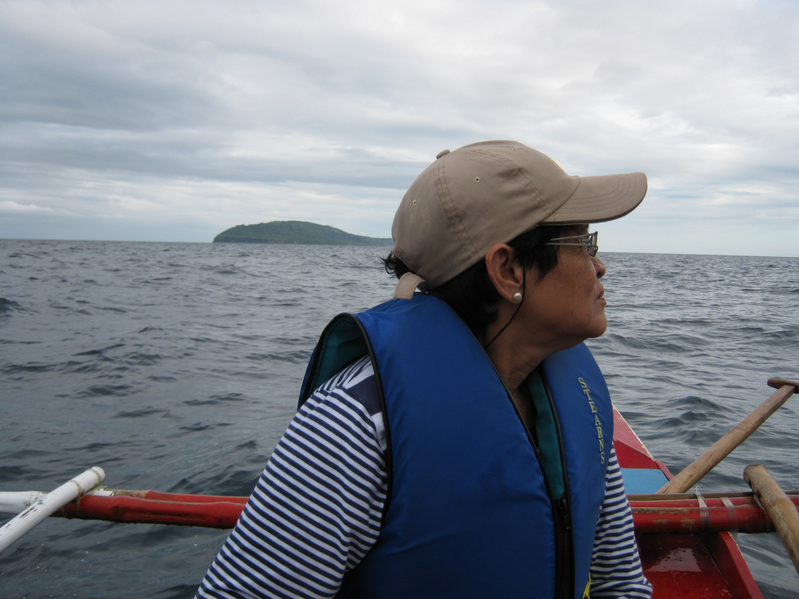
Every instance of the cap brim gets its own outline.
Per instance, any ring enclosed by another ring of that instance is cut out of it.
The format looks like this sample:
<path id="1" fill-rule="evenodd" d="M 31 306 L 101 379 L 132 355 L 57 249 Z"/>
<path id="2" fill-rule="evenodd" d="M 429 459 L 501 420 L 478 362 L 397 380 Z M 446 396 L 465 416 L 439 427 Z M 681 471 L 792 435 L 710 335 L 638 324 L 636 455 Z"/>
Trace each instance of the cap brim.
<path id="1" fill-rule="evenodd" d="M 542 223 L 592 223 L 612 220 L 628 214 L 642 202 L 647 190 L 647 176 L 640 172 L 626 174 L 584 177 L 579 177 L 579 182 L 574 192 L 564 204 L 542 221 Z"/>

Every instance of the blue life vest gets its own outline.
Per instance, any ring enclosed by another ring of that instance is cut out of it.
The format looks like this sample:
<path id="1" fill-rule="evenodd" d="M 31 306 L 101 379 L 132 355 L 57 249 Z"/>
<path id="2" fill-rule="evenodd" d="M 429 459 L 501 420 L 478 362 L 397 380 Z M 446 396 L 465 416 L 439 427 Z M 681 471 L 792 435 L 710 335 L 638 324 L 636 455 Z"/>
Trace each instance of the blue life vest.
<path id="1" fill-rule="evenodd" d="M 540 465 L 540 455 L 486 353 L 466 325 L 443 301 L 419 293 L 411 300 L 393 300 L 358 315 L 342 314 L 327 326 L 308 367 L 300 402 L 352 360 L 369 353 L 374 364 L 386 420 L 389 448 L 386 465 L 389 473 L 388 494 L 378 542 L 355 569 L 347 574 L 339 597 L 398 599 L 503 597 L 580 598 L 587 584 L 596 523 L 605 491 L 605 475 L 612 439 L 612 410 L 606 384 L 588 349 L 582 344 L 548 357 L 538 368 L 549 394 L 566 474 L 566 492 L 560 500 L 552 499 Z"/>

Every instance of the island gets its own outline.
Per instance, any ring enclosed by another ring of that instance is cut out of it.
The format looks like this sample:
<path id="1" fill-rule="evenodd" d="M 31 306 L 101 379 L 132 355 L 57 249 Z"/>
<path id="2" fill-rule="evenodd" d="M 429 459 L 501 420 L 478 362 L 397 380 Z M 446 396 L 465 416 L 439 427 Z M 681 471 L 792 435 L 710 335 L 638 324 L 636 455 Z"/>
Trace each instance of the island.
<path id="1" fill-rule="evenodd" d="M 284 244 L 335 245 L 378 246 L 390 246 L 394 244 L 391 238 L 375 238 L 351 234 L 333 227 L 302 221 L 271 221 L 273 222 L 248 225 L 238 225 L 224 231 L 214 238 L 213 243 L 261 243 Z"/>

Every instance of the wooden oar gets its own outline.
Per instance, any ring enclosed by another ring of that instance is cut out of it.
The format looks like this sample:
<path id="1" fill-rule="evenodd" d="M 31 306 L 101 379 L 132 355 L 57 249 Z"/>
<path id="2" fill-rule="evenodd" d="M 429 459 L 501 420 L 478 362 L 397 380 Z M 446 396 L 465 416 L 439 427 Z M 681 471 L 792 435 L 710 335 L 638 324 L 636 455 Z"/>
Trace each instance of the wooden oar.
<path id="1" fill-rule="evenodd" d="M 785 546 L 798 572 L 799 572 L 799 514 L 791 500 L 771 476 L 766 467 L 758 463 L 750 463 L 744 471 L 744 478 L 753 490 L 760 503 L 771 519 Z"/>
<path id="2" fill-rule="evenodd" d="M 778 389 L 731 430 L 715 443 L 703 454 L 661 488 L 657 493 L 682 493 L 688 490 L 747 438 L 792 395 L 799 389 L 799 383 L 779 378 L 768 379 L 768 385 Z"/>

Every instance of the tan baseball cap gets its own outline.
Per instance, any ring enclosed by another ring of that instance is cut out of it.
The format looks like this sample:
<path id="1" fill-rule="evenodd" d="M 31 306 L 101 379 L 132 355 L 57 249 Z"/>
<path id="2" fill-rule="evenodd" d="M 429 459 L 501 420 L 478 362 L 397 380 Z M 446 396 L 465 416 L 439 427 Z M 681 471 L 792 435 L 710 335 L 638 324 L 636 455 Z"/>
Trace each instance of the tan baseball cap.
<path id="1" fill-rule="evenodd" d="M 616 219 L 630 212 L 642 201 L 647 189 L 646 175 L 639 173 L 587 177 L 569 176 L 557 164 L 544 154 L 517 142 L 509 141 L 488 141 L 465 146 L 452 152 L 445 150 L 438 155 L 436 161 L 423 171 L 406 192 L 395 215 L 392 228 L 395 254 L 432 290 L 482 260 L 492 245 L 507 242 L 540 224 L 582 224 Z"/>

